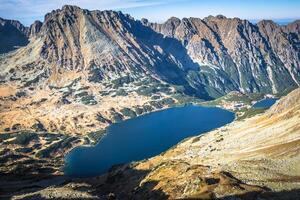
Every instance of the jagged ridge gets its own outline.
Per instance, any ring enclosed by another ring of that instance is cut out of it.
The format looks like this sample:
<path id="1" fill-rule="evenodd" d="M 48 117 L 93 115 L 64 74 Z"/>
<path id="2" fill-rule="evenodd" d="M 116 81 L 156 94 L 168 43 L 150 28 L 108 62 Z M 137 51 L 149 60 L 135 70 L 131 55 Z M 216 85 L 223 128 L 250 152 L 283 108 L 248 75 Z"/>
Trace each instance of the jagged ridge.
<path id="1" fill-rule="evenodd" d="M 66 6 L 47 14 L 42 27 L 40 22 L 35 22 L 27 32 L 33 36 L 40 32 L 39 37 L 44 42 L 40 53 L 40 59 L 46 61 L 47 65 L 53 65 L 66 69 L 82 69 L 96 71 L 100 80 L 104 78 L 120 76 L 127 73 L 134 75 L 152 73 L 161 79 L 171 82 L 177 80 L 176 84 L 184 85 L 187 90 L 203 98 L 217 97 L 225 94 L 230 91 L 235 90 L 243 92 L 279 93 L 299 85 L 300 80 L 299 59 L 299 20 L 286 26 L 280 26 L 271 21 L 262 21 L 256 25 L 252 24 L 248 21 L 236 18 L 230 19 L 223 16 L 214 17 L 210 16 L 202 20 L 197 18 L 185 18 L 181 20 L 174 17 L 163 24 L 150 23 L 144 19 L 140 21 L 118 12 L 110 11 L 88 11 L 75 6 Z M 53 70 L 52 66 L 48 70 Z"/>
<path id="2" fill-rule="evenodd" d="M 298 86 L 300 82 L 299 75 L 299 21 L 296 21 L 286 26 L 280 26 L 271 21 L 264 20 L 255 25 L 246 20 L 242 20 L 237 18 L 230 19 L 223 16 L 210 16 L 204 19 L 194 18 L 184 18 L 181 20 L 177 18 L 171 18 L 163 24 L 150 23 L 144 20 L 144 23 L 165 36 L 178 39 L 186 48 L 191 58 L 202 66 L 200 74 L 204 85 L 210 85 L 219 93 L 224 93 L 224 91 L 237 90 L 244 92 L 271 92 L 276 93 L 281 92 L 288 88 Z"/>

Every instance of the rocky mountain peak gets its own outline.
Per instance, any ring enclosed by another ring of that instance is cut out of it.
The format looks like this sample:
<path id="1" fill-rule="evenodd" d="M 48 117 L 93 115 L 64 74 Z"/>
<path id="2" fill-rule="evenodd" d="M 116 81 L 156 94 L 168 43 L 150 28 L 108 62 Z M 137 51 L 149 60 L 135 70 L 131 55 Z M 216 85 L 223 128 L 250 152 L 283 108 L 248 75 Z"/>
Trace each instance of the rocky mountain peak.
<path id="1" fill-rule="evenodd" d="M 220 14 L 215 16 L 211 15 L 208 16 L 202 19 L 205 21 L 212 20 L 217 20 L 228 19 L 230 19 L 225 16 Z"/>
<path id="2" fill-rule="evenodd" d="M 297 34 L 298 39 L 300 36 L 300 20 L 295 20 L 294 22 L 287 24 L 289 25 L 284 26 L 284 27 L 287 33 L 288 32 L 289 32 Z"/>
<path id="3" fill-rule="evenodd" d="M 142 24 L 146 26 L 150 25 L 149 24 L 149 20 L 145 18 L 142 18 L 141 21 Z"/>
<path id="4" fill-rule="evenodd" d="M 214 77 L 220 77 L 221 71 L 226 71 L 227 77 L 221 81 L 230 80 L 230 85 L 240 91 L 245 92 L 257 92 L 271 89 L 271 92 L 276 93 L 283 90 L 282 84 L 289 88 L 286 83 L 279 81 L 283 72 L 294 88 L 298 84 L 299 68 L 297 55 L 299 54 L 299 48 L 296 41 L 299 41 L 299 36 L 297 22 L 293 25 L 289 25 L 284 28 L 271 21 L 263 21 L 255 25 L 246 20 L 235 18 L 227 18 L 223 16 L 209 16 L 202 20 L 198 18 L 184 18 L 176 26 L 172 26 L 168 21 L 162 24 L 152 24 L 151 27 L 164 35 L 178 39 L 186 47 L 189 54 L 193 60 L 201 65 L 203 70 L 208 66 L 214 66 Z M 215 88 L 224 84 L 216 83 L 215 79 L 208 82 L 214 82 Z M 273 71 L 276 68 L 281 69 Z M 257 74 L 260 74 L 258 79 Z M 293 60 L 294 64 L 290 61 Z"/>
<path id="5" fill-rule="evenodd" d="M 278 24 L 271 20 L 263 20 L 259 22 L 258 21 L 257 26 L 261 28 L 267 29 L 268 32 L 272 32 L 276 30 L 279 30 L 280 28 L 280 26 Z"/>
<path id="6" fill-rule="evenodd" d="M 169 18 L 165 23 L 169 24 L 168 23 L 174 24 L 178 24 L 182 21 L 178 18 L 173 16 L 174 17 Z"/>
<path id="7" fill-rule="evenodd" d="M 67 11 L 71 11 L 72 12 L 78 10 L 78 11 L 83 9 L 80 8 L 80 7 L 73 5 L 64 5 L 62 8 L 62 10 Z"/>
<path id="8" fill-rule="evenodd" d="M 98 82 L 104 80 L 111 80 L 111 77 L 118 78 L 127 74 L 134 76 L 143 77 L 147 74 L 172 83 L 179 82 L 188 85 L 184 74 L 187 69 L 197 68 L 197 66 L 188 56 L 185 49 L 178 40 L 170 39 L 166 39 L 161 35 L 139 21 L 131 17 L 120 12 L 112 11 L 88 11 L 75 6 L 65 6 L 61 9 L 55 10 L 47 14 L 43 24 L 40 28 L 40 23 L 36 24 L 40 31 L 31 43 L 33 45 L 36 41 L 41 45 L 40 49 L 35 48 L 35 52 L 39 52 L 39 56 L 34 60 L 36 68 L 40 68 L 47 71 L 48 77 L 62 70 L 78 72 L 83 72 L 87 75 L 86 79 L 92 80 Z M 26 65 L 26 61 L 24 61 L 22 65 Z"/>
<path id="9" fill-rule="evenodd" d="M 227 19 L 226 16 L 220 14 L 215 17 L 218 19 Z"/>
<path id="10" fill-rule="evenodd" d="M 77 68 L 81 69 L 88 66 L 93 62 L 94 63 L 103 64 L 102 59 L 111 59 L 117 47 L 113 45 L 118 33 L 120 33 L 124 26 L 121 18 L 127 18 L 119 12 L 109 11 L 90 11 L 82 9 L 76 6 L 71 6 L 67 5 L 46 15 L 44 24 L 41 31 L 44 33 L 40 36 L 45 38 L 43 49 L 41 53 L 43 58 L 57 62 L 61 67 L 70 69 Z M 103 54 L 110 55 L 105 58 Z"/>
<path id="11" fill-rule="evenodd" d="M 37 20 L 29 27 L 29 37 L 33 37 L 37 35 L 40 31 L 43 24 L 41 21 Z"/>

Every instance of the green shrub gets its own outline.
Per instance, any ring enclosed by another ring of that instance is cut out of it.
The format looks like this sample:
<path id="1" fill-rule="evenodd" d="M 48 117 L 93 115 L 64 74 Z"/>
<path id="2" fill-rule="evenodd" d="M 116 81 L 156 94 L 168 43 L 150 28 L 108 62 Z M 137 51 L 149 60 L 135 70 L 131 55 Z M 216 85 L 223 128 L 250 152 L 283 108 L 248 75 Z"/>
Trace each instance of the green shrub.
<path id="1" fill-rule="evenodd" d="M 38 82 L 40 78 L 38 75 L 37 77 L 36 77 L 31 80 L 27 81 L 24 85 L 24 87 L 28 87 L 32 85 L 33 85 L 33 84 Z"/>
<path id="2" fill-rule="evenodd" d="M 66 137 L 60 141 L 57 142 L 52 144 L 46 148 L 39 151 L 36 154 L 37 157 L 44 158 L 50 157 L 51 154 L 58 151 L 59 150 L 64 150 L 72 147 L 72 142 L 78 139 L 75 137 Z"/>
<path id="3" fill-rule="evenodd" d="M 121 122 L 123 119 L 123 117 L 120 113 L 114 112 L 112 114 L 113 121 L 117 123 Z"/>
<path id="4" fill-rule="evenodd" d="M 36 131 L 42 131 L 40 132 L 45 131 L 43 132 L 47 131 L 42 123 L 38 121 L 38 122 L 34 124 L 31 128 L 35 130 Z"/>
<path id="5" fill-rule="evenodd" d="M 33 151 L 33 148 L 19 148 L 15 150 L 17 151 L 15 152 L 22 153 L 29 153 Z"/>
<path id="6" fill-rule="evenodd" d="M 15 137 L 16 135 L 16 133 L 1 133 L 0 136 L 0 140 L 4 140 L 2 141 Z"/>
<path id="7" fill-rule="evenodd" d="M 173 98 L 165 98 L 160 101 L 163 105 L 173 105 L 175 102 Z"/>
<path id="8" fill-rule="evenodd" d="M 16 135 L 15 139 L 9 142 L 11 144 L 26 145 L 31 141 L 38 138 L 37 134 L 36 133 L 28 132 L 21 132 Z"/>
<path id="9" fill-rule="evenodd" d="M 160 99 L 161 97 L 158 95 L 153 95 L 151 98 L 151 99 L 156 100 Z"/>
<path id="10" fill-rule="evenodd" d="M 75 94 L 75 96 L 76 98 L 81 97 L 88 96 L 88 92 L 86 91 L 82 91 L 82 92 Z"/>
<path id="11" fill-rule="evenodd" d="M 125 84 L 127 84 L 134 81 L 132 77 L 128 75 L 127 76 L 121 77 L 117 79 L 113 80 L 112 81 L 113 86 L 114 84 L 113 88 L 115 88 L 115 89 L 120 87 L 124 85 Z"/>
<path id="12" fill-rule="evenodd" d="M 111 124 L 112 122 L 108 119 L 104 118 L 100 113 L 98 115 L 97 113 L 96 120 L 97 120 L 103 123 L 107 123 Z"/>
<path id="13" fill-rule="evenodd" d="M 261 109 L 251 108 L 247 110 L 246 109 L 244 115 L 240 116 L 242 117 L 238 117 L 238 120 L 240 120 L 248 118 L 264 112 L 265 112 L 266 109 Z"/>
<path id="14" fill-rule="evenodd" d="M 124 89 L 120 89 L 116 91 L 116 96 L 125 96 L 129 94 L 124 90 Z"/>
<path id="15" fill-rule="evenodd" d="M 149 112 L 153 111 L 154 110 L 152 106 L 148 105 L 144 105 L 144 107 L 143 105 L 144 111 Z"/>
<path id="16" fill-rule="evenodd" d="M 121 108 L 121 113 L 125 116 L 130 117 L 128 118 L 132 118 L 136 117 L 136 113 L 132 110 L 129 108 L 123 108 L 122 110 Z"/>
<path id="17" fill-rule="evenodd" d="M 156 87 L 148 86 L 149 87 L 145 86 L 142 86 L 138 88 L 136 92 L 140 95 L 147 96 L 152 96 L 152 94 L 154 94 L 159 91 Z"/>
<path id="18" fill-rule="evenodd" d="M 101 70 L 99 69 L 101 68 L 94 68 L 90 70 L 89 73 L 88 81 L 90 82 L 99 83 L 103 80 L 103 74 Z"/>
<path id="19" fill-rule="evenodd" d="M 19 91 L 14 95 L 19 98 L 24 97 L 26 96 L 26 92 L 22 91 Z"/>
<path id="20" fill-rule="evenodd" d="M 136 114 L 139 115 L 140 115 L 144 112 L 142 108 L 138 107 L 136 107 L 135 110 Z"/>
<path id="21" fill-rule="evenodd" d="M 93 143 L 95 143 L 99 142 L 102 137 L 104 136 L 105 132 L 105 130 L 99 130 L 97 131 L 96 131 L 88 133 L 88 136 L 92 141 L 93 139 Z"/>
<path id="22" fill-rule="evenodd" d="M 154 101 L 150 101 L 152 102 L 149 102 L 151 106 L 155 107 L 155 108 L 159 109 L 163 108 L 163 106 L 160 102 Z"/>
<path id="23" fill-rule="evenodd" d="M 81 102 L 86 105 L 96 105 L 97 103 L 97 101 L 95 100 L 93 95 L 87 95 L 89 96 L 84 96 L 81 98 Z"/>

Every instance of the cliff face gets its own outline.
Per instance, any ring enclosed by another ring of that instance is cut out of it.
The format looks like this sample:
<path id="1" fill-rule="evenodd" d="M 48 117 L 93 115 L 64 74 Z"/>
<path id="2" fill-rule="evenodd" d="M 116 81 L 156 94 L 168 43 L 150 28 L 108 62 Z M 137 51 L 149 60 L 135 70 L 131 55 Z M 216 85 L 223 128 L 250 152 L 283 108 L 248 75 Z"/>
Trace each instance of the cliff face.
<path id="1" fill-rule="evenodd" d="M 161 78 L 170 81 L 178 79 L 184 79 L 184 76 L 179 76 L 185 68 L 192 67 L 192 63 L 187 55 L 184 55 L 184 49 L 178 42 L 170 40 L 164 40 L 161 35 L 144 26 L 130 17 L 119 12 L 109 11 L 93 11 L 83 10 L 77 7 L 71 6 L 66 6 L 59 10 L 54 11 L 45 16 L 45 22 L 41 29 L 41 35 L 44 35 L 41 53 L 41 57 L 49 62 L 66 69 L 91 70 L 97 71 L 98 79 L 107 79 L 113 76 L 129 73 L 133 76 L 142 76 L 148 73 L 155 74 Z M 182 56 L 178 58 L 178 52 L 172 50 L 173 48 L 182 51 Z"/>
<path id="2" fill-rule="evenodd" d="M 45 69 L 52 74 L 58 70 L 79 70 L 87 72 L 98 82 L 104 79 L 106 80 L 123 76 L 129 74 L 132 78 L 137 77 L 142 77 L 149 74 L 167 82 L 182 85 L 188 89 L 191 89 L 185 77 L 185 71 L 192 69 L 197 69 L 198 67 L 190 58 L 187 54 L 185 49 L 176 39 L 165 39 L 159 34 L 130 17 L 119 12 L 109 11 L 90 11 L 81 9 L 75 6 L 64 6 L 62 9 L 56 10 L 46 15 L 43 25 L 39 23 L 33 24 L 28 33 L 36 36 L 36 32 L 40 32 L 32 43 L 37 42 L 42 46 L 35 49 L 39 56 L 33 59 L 37 67 Z M 21 57 L 24 62 L 23 66 L 29 63 L 28 59 L 23 55 L 17 53 L 12 57 Z M 196 94 L 202 92 L 205 99 L 205 91 L 194 88 Z"/>
<path id="3" fill-rule="evenodd" d="M 40 31 L 43 24 L 41 21 L 36 20 L 28 29 L 27 37 L 28 36 L 30 37 L 28 38 L 36 36 Z"/>
<path id="4" fill-rule="evenodd" d="M 163 24 L 155 24 L 144 21 L 146 25 L 163 34 L 164 36 L 178 39 L 186 48 L 189 54 L 194 61 L 200 64 L 201 71 L 199 76 L 205 76 L 203 84 L 212 86 L 218 92 L 223 93 L 234 88 L 243 92 L 272 92 L 274 93 L 282 91 L 289 87 L 299 85 L 299 20 L 286 26 L 280 26 L 271 21 L 262 21 L 255 25 L 246 20 L 242 20 L 237 18 L 230 19 L 223 16 L 209 17 L 202 20 L 197 18 L 185 18 L 181 20 L 173 17 Z"/>
<path id="5" fill-rule="evenodd" d="M 299 31 L 300 21 L 298 20 L 286 26 L 281 27 L 273 22 L 264 20 L 258 23 L 259 29 L 262 35 L 266 40 L 272 51 L 275 57 L 279 58 L 279 60 L 283 63 L 285 67 L 289 72 L 294 82 L 299 85 L 299 65 L 300 67 L 299 58 L 299 49 L 300 51 L 299 38 L 300 36 Z"/>
<path id="6" fill-rule="evenodd" d="M 185 18 L 181 20 L 174 17 L 161 24 L 150 23 L 145 19 L 138 21 L 120 12 L 108 11 L 88 11 L 75 6 L 64 6 L 64 7 L 47 14 L 43 23 L 36 21 L 30 28 L 26 28 L 21 25 L 17 26 L 28 37 L 36 36 L 35 41 L 39 41 L 42 46 L 38 51 L 38 56 L 35 61 L 40 68 L 47 68 L 48 73 L 53 73 L 59 69 L 76 70 L 83 70 L 88 72 L 99 81 L 113 77 L 118 77 L 128 74 L 133 77 L 140 77 L 150 74 L 167 82 L 185 87 L 187 93 L 206 99 L 218 97 L 234 90 L 246 92 L 279 93 L 299 85 L 300 74 L 299 63 L 299 20 L 285 26 L 280 26 L 271 21 L 262 21 L 255 25 L 246 20 L 235 18 L 231 19 L 223 16 L 209 17 L 204 19 L 194 18 Z M 24 65 L 29 63 L 28 59 L 23 58 Z"/>
<path id="7" fill-rule="evenodd" d="M 39 32 L 42 25 L 42 22 L 38 21 L 38 20 L 33 23 L 30 27 L 26 27 L 18 21 L 16 20 L 9 20 L 0 18 L 0 54 L 7 53 L 11 51 L 19 48 L 28 44 L 30 38 L 36 36 Z"/>

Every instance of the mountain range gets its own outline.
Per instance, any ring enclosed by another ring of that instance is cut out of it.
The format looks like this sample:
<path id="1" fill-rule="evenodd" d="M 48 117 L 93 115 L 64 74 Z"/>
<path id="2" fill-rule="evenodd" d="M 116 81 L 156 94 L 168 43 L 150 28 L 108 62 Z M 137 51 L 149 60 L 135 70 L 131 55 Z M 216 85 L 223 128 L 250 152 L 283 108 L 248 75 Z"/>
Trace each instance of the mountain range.
<path id="1" fill-rule="evenodd" d="M 299 20 L 284 26 L 266 20 L 253 24 L 246 20 L 221 16 L 210 16 L 203 19 L 195 18 L 186 18 L 180 19 L 173 17 L 162 24 L 152 23 L 145 19 L 137 20 L 126 14 L 113 11 L 91 11 L 67 5 L 61 9 L 55 10 L 45 15 L 44 22 L 36 21 L 29 27 L 25 27 L 18 21 L 1 19 L 0 35 L 6 35 L 0 39 L 6 42 L 1 42 L 0 68 L 1 118 L 2 130 L 19 129 L 28 129 L 41 123 L 46 130 L 83 133 L 105 127 L 112 122 L 166 107 L 179 102 L 186 103 L 186 99 L 195 98 L 199 100 L 212 100 L 233 91 L 244 93 L 283 94 L 299 86 L 300 81 Z"/>
<path id="2" fill-rule="evenodd" d="M 23 46 L 30 37 L 31 41 L 25 50 L 29 50 L 34 45 L 40 45 L 35 56 L 30 62 L 21 56 L 24 61 L 22 65 L 35 63 L 36 66 L 48 70 L 49 76 L 54 73 L 55 69 L 79 70 L 88 71 L 91 79 L 95 75 L 99 80 L 114 79 L 128 73 L 134 78 L 148 73 L 164 81 L 181 85 L 194 94 L 202 98 L 214 98 L 233 90 L 245 92 L 279 93 L 290 87 L 299 86 L 300 82 L 299 61 L 299 20 L 282 27 L 270 20 L 263 20 L 256 24 L 237 18 L 227 18 L 220 15 L 215 17 L 210 16 L 203 19 L 195 18 L 186 18 L 180 19 L 173 17 L 162 24 L 152 23 L 145 19 L 137 20 L 128 15 L 113 11 L 88 11 L 75 6 L 64 6 L 64 7 L 47 14 L 43 22 L 36 21 L 28 28 L 17 21 L 1 19 L 2 31 L 9 31 L 13 34 L 6 34 L 7 37 L 20 37 L 7 49 L 1 46 L 1 52 L 6 52 L 12 49 L 12 45 Z M 16 52 L 13 56 L 19 56 Z"/>

